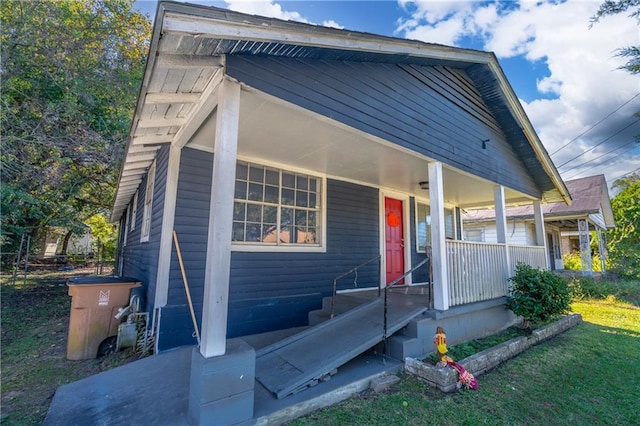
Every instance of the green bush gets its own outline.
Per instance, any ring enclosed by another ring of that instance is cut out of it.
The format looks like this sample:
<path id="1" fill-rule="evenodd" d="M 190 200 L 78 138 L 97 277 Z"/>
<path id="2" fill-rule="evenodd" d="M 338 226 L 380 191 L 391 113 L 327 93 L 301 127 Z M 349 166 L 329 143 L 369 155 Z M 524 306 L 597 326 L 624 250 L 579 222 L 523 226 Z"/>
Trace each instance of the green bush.
<path id="1" fill-rule="evenodd" d="M 578 301 L 588 299 L 602 300 L 610 297 L 636 305 L 640 307 L 640 280 L 623 279 L 619 280 L 605 279 L 601 280 L 597 280 L 592 277 L 574 277 L 569 280 L 568 284 L 570 289 L 571 298 Z"/>
<path id="2" fill-rule="evenodd" d="M 571 252 L 563 256 L 564 269 L 570 270 L 581 271 L 582 269 L 582 261 L 581 256 L 579 252 Z M 592 257 L 592 271 L 597 272 L 601 272 L 601 262 L 599 257 L 600 256 L 596 255 Z"/>
<path id="3" fill-rule="evenodd" d="M 507 300 L 507 308 L 523 318 L 526 327 L 531 322 L 544 321 L 548 319 L 565 313 L 569 311 L 571 301 L 569 288 L 566 281 L 558 275 L 550 271 L 538 269 L 525 264 L 519 263 L 516 268 L 516 275 L 508 279 L 512 284 L 510 294 Z"/>

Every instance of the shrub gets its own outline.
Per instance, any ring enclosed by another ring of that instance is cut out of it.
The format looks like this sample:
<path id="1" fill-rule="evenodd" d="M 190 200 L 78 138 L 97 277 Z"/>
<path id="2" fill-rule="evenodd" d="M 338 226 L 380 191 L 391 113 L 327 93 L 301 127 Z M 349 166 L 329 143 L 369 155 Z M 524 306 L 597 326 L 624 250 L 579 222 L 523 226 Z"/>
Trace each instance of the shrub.
<path id="1" fill-rule="evenodd" d="M 582 261 L 581 256 L 579 252 L 571 252 L 563 256 L 564 269 L 570 270 L 581 271 L 582 269 Z M 592 271 L 597 272 L 601 272 L 601 263 L 600 258 L 597 254 L 592 257 Z"/>
<path id="2" fill-rule="evenodd" d="M 574 277 L 569 280 L 568 284 L 571 291 L 571 299 L 576 300 L 592 299 L 603 300 L 610 296 L 616 299 L 640 306 L 640 280 L 633 280 L 629 279 L 615 280 L 609 279 L 597 280 L 592 277 Z"/>
<path id="3" fill-rule="evenodd" d="M 529 327 L 530 322 L 544 321 L 548 319 L 565 313 L 569 311 L 571 301 L 569 288 L 566 281 L 558 275 L 550 271 L 538 269 L 525 264 L 519 263 L 516 268 L 516 275 L 508 279 L 512 284 L 511 293 L 507 300 L 507 307 L 517 315 L 523 317 L 525 327 Z"/>

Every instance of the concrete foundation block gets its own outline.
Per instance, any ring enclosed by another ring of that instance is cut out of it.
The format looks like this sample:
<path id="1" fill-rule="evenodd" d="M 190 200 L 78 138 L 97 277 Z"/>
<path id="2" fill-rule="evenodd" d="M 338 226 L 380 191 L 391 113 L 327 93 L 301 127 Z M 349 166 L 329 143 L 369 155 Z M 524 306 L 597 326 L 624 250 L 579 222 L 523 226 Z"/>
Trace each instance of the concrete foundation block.
<path id="1" fill-rule="evenodd" d="M 232 339 L 227 342 L 227 350 L 225 355 L 208 358 L 204 358 L 200 353 L 198 348 L 194 348 L 192 354 L 189 402 L 189 419 L 193 425 L 223 424 L 233 425 L 252 420 L 253 414 L 255 376 L 255 350 L 241 339 Z"/>

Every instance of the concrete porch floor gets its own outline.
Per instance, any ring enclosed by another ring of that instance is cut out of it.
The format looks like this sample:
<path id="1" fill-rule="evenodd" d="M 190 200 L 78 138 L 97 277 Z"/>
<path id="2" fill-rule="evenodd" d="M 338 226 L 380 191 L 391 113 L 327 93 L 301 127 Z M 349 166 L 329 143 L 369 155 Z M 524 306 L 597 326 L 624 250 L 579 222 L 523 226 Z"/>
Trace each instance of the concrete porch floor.
<path id="1" fill-rule="evenodd" d="M 192 352 L 197 347 L 184 347 L 161 353 L 63 386 L 56 391 L 44 422 L 44 426 L 145 424 L 162 425 L 189 425 L 188 412 L 191 359 Z M 257 425 L 279 425 L 305 415 L 317 409 L 332 405 L 368 388 L 371 380 L 384 375 L 397 373 L 404 367 L 401 361 L 377 353 L 370 349 L 338 368 L 338 372 L 331 379 L 279 400 L 256 379 L 254 390 L 254 419 Z M 241 337 L 249 345 L 258 350 L 309 328 L 307 326 Z M 377 290 L 338 294 L 341 312 L 372 300 L 379 296 Z M 397 299 L 423 297 L 431 292 L 423 286 L 408 287 L 402 286 L 390 290 L 390 298 Z"/>
<path id="2" fill-rule="evenodd" d="M 45 426 L 94 425 L 98 426 L 134 424 L 175 425 L 189 425 L 188 412 L 189 383 L 191 354 L 195 347 L 184 347 L 158 354 L 60 387 L 55 394 L 44 422 Z M 320 408 L 332 405 L 368 388 L 373 378 L 402 371 L 403 363 L 369 350 L 338 369 L 338 373 L 328 381 L 282 399 L 278 399 L 257 381 L 255 383 L 254 418 L 257 425 L 277 425 L 285 423 Z M 301 330 L 298 328 L 242 338 L 257 349 Z"/>

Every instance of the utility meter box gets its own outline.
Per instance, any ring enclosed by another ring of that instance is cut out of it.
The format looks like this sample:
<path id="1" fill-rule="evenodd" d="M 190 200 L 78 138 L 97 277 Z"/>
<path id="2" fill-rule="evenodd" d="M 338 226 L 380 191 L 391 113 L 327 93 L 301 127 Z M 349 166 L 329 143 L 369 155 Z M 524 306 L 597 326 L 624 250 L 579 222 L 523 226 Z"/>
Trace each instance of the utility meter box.
<path id="1" fill-rule="evenodd" d="M 68 279 L 68 294 L 72 297 L 67 348 L 67 359 L 72 360 L 80 360 L 96 358 L 100 353 L 107 353 L 112 347 L 114 351 L 117 343 L 118 328 L 123 319 L 115 319 L 119 308 L 129 305 L 131 289 L 141 286 L 141 281 L 131 278 L 112 276 L 86 276 Z"/>

